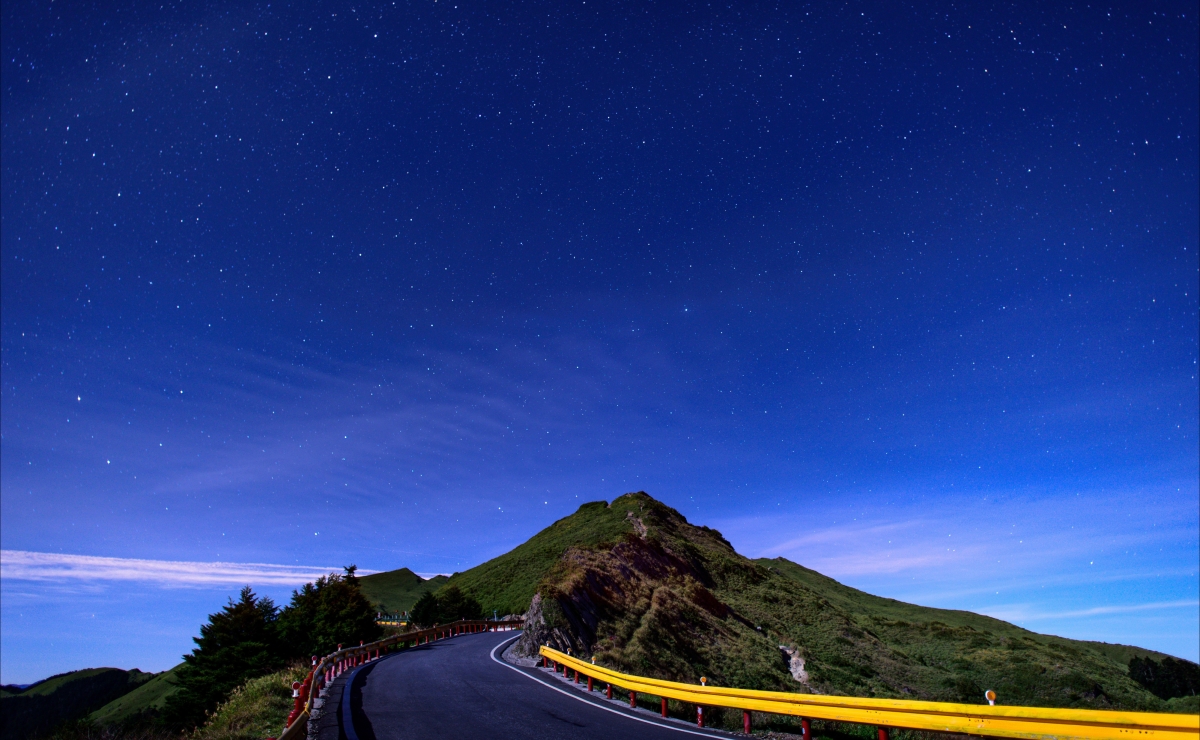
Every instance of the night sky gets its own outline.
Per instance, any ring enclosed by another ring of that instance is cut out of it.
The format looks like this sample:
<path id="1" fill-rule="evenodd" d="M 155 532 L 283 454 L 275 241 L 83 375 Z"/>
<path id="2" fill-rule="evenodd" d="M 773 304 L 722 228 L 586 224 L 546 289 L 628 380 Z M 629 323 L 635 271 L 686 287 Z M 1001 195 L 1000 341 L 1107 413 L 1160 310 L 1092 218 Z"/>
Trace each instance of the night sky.
<path id="1" fill-rule="evenodd" d="M 1199 32 L 1195 3 L 1114 6 L 743 3 L 715 6 L 601 2 L 191 3 L 178 5 L 5 1 L 2 12 L 2 454 L 0 458 L 3 682 L 25 682 L 91 664 L 161 670 L 177 663 L 203 619 L 247 581 L 277 599 L 324 567 L 452 573 L 504 552 L 582 503 L 641 489 L 725 534 L 744 555 L 788 557 L 875 594 L 995 615 L 1042 632 L 1144 645 L 1195 660 L 1200 652 L 1198 316 Z"/>

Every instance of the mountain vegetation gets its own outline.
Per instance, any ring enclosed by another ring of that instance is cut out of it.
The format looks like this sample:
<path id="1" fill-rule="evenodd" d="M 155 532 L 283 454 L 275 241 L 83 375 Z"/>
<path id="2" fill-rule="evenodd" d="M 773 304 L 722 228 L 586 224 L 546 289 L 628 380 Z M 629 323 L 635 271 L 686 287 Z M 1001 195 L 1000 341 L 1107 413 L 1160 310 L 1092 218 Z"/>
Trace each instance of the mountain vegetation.
<path id="1" fill-rule="evenodd" d="M 483 616 L 480 604 L 475 598 L 466 595 L 455 585 L 449 585 L 435 594 L 426 591 L 412 608 L 411 619 L 416 626 L 429 627 L 438 624 L 445 624 L 464 619 L 479 619 Z"/>
<path id="2" fill-rule="evenodd" d="M 339 644 L 351 645 L 361 641 L 371 641 L 381 636 L 382 630 L 375 622 L 375 608 L 361 590 L 361 580 L 356 577 L 354 566 L 349 566 L 342 575 L 332 574 L 322 577 L 294 592 L 290 604 L 280 614 L 277 626 L 282 647 L 282 655 L 287 659 L 303 660 L 328 654 L 336 650 Z"/>
<path id="3" fill-rule="evenodd" d="M 192 731 L 198 740 L 264 736 L 255 729 L 269 718 L 273 729 L 288 712 L 291 676 L 307 672 L 310 656 L 331 653 L 338 645 L 376 640 L 383 632 L 375 621 L 375 608 L 362 592 L 353 565 L 342 574 L 330 574 L 293 592 L 290 603 L 281 610 L 269 598 L 260 598 L 248 587 L 200 627 L 195 649 L 176 667 L 159 675 L 112 669 L 94 669 L 54 677 L 26 689 L 4 687 L 4 740 L 16 740 L 53 735 L 60 738 L 89 737 L 157 738 Z"/>
<path id="4" fill-rule="evenodd" d="M 1 740 L 20 740 L 46 733 L 61 723 L 79 719 L 112 701 L 135 690 L 152 679 L 154 675 L 136 670 L 126 671 L 114 668 L 93 668 L 56 675 L 23 689 L 11 686 L 4 687 L 4 693 L 0 700 L 0 713 L 3 717 Z"/>
<path id="5" fill-rule="evenodd" d="M 90 718 L 60 724 L 50 734 L 42 736 L 44 740 L 182 740 L 259 740 L 279 734 L 283 721 L 292 706 L 291 683 L 305 677 L 308 667 L 297 663 L 284 669 L 248 680 L 233 690 L 205 719 L 198 727 L 185 733 L 154 723 L 125 723 L 103 722 Z"/>
<path id="6" fill-rule="evenodd" d="M 248 586 L 220 612 L 211 615 L 195 641 L 197 646 L 176 671 L 174 680 L 179 688 L 166 697 L 160 720 L 169 727 L 185 729 L 197 726 L 238 687 L 250 680 L 279 670 L 290 663 L 308 664 L 311 657 L 335 651 L 339 643 L 346 644 L 377 639 L 383 632 L 375 621 L 375 609 L 361 592 L 354 566 L 348 566 L 343 574 L 330 574 L 293 592 L 290 604 L 280 611 L 269 598 L 257 598 Z"/>
<path id="7" fill-rule="evenodd" d="M 94 724 L 131 726 L 137 724 L 141 720 L 159 715 L 164 707 L 168 697 L 178 690 L 176 674 L 180 666 L 157 674 L 131 691 L 97 709 L 87 716 L 86 720 Z"/>
<path id="8" fill-rule="evenodd" d="M 995 689 L 1006 704 L 1169 711 L 1168 696 L 1142 682 L 1130 669 L 1130 659 L 1149 660 L 1160 666 L 1188 662 L 1129 646 L 1107 646 L 1034 633 L 999 620 L 967 612 L 921 607 L 860 592 L 785 559 L 752 560 L 737 553 L 718 531 L 688 523 L 682 515 L 642 492 L 585 505 L 503 556 L 451 577 L 448 584 L 477 599 L 485 611 L 520 612 L 533 606 L 523 648 L 532 653 L 541 642 L 595 657 L 598 663 L 638 674 L 692 682 L 704 675 L 717 684 L 775 690 L 981 703 L 985 689 Z"/>
<path id="9" fill-rule="evenodd" d="M 358 582 L 364 596 L 375 606 L 377 610 L 386 614 L 393 614 L 410 611 L 417 602 L 424 594 L 433 592 L 445 585 L 448 580 L 448 576 L 438 575 L 428 579 L 424 579 L 406 567 L 401 569 L 361 577 Z"/>
<path id="10" fill-rule="evenodd" d="M 197 646 L 189 655 L 184 656 L 184 663 L 176 672 L 177 690 L 166 699 L 162 717 L 167 725 L 183 729 L 201 724 L 207 714 L 247 680 L 279 669 L 286 660 L 277 627 L 278 610 L 270 598 L 257 598 L 249 587 L 244 587 L 237 602 L 231 600 L 223 610 L 209 616 L 208 624 L 201 626 L 200 636 L 193 639 Z"/>

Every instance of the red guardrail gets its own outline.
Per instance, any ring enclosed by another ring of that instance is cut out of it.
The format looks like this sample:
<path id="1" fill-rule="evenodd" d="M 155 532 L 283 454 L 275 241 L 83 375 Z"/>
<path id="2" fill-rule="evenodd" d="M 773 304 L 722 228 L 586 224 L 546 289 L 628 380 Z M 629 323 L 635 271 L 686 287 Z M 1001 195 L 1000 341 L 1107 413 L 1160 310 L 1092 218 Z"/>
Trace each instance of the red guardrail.
<path id="1" fill-rule="evenodd" d="M 307 720 L 313 710 L 313 703 L 323 689 L 344 672 L 378 659 L 397 649 L 404 649 L 463 634 L 518 629 L 524 625 L 522 620 L 493 621 L 489 620 L 461 620 L 450 624 L 393 635 L 371 643 L 338 650 L 322 658 L 312 657 L 312 668 L 303 682 L 294 682 L 293 687 L 294 706 L 286 721 L 285 729 L 278 740 L 294 740 L 307 735 Z"/>

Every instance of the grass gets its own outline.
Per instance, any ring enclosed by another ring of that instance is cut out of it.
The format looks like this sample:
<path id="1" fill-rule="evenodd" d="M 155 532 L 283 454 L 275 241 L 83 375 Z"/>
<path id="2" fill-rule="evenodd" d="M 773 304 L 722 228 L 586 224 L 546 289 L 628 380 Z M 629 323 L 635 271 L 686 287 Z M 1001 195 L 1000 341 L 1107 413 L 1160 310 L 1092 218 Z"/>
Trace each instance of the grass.
<path id="1" fill-rule="evenodd" d="M 88 715 L 88 719 L 101 725 L 129 724 L 144 716 L 162 709 L 166 700 L 177 688 L 174 680 L 175 672 L 180 666 L 158 674 L 128 693 L 112 701 Z"/>
<path id="2" fill-rule="evenodd" d="M 486 613 L 497 612 L 501 615 L 520 614 L 527 609 L 540 581 L 570 547 L 600 547 L 613 544 L 635 529 L 625 517 L 630 509 L 618 505 L 619 500 L 611 507 L 603 501 L 583 504 L 576 513 L 554 523 L 511 551 L 464 572 L 454 574 L 447 583 L 456 585 L 465 593 L 477 599 Z"/>
<path id="3" fill-rule="evenodd" d="M 387 613 L 395 613 L 409 611 L 419 598 L 427 591 L 434 591 L 446 584 L 449 577 L 439 575 L 429 579 L 423 579 L 407 567 L 397 570 L 365 576 L 358 579 L 362 591 L 369 601 L 381 611 Z"/>
<path id="4" fill-rule="evenodd" d="M 32 685 L 16 695 L 25 697 L 44 696 L 49 696 L 62 690 L 69 689 L 92 683 L 96 683 L 96 679 L 115 679 L 124 684 L 131 684 L 135 686 L 152 678 L 154 674 L 143 672 L 137 669 L 126 671 L 114 668 L 95 668 L 79 670 L 56 675 Z"/>
<path id="5" fill-rule="evenodd" d="M 212 713 L 207 722 L 191 734 L 191 740 L 261 740 L 268 737 L 277 737 L 284 728 L 284 722 L 293 705 L 291 684 L 295 681 L 303 681 L 308 669 L 304 664 L 297 664 L 287 669 L 250 680 L 234 691 L 229 698 Z"/>
<path id="6" fill-rule="evenodd" d="M 284 670 L 250 680 L 237 689 L 211 714 L 203 725 L 186 734 L 173 733 L 150 722 L 136 722 L 139 713 L 132 713 L 119 722 L 111 721 L 115 713 L 107 714 L 109 721 L 98 721 L 94 715 L 85 719 L 60 724 L 45 740 L 263 740 L 268 737 L 278 737 L 284 728 L 284 722 L 293 705 L 291 683 L 304 680 L 308 668 L 301 663 Z M 139 711 L 161 704 L 161 698 L 150 700 L 144 696 Z M 159 697 L 165 696 L 159 689 Z M 166 677 L 169 672 L 158 675 Z"/>
<path id="7" fill-rule="evenodd" d="M 1167 711 L 1174 713 L 1195 714 L 1200 714 L 1200 695 L 1191 695 L 1189 696 L 1179 697 L 1173 698 L 1167 701 Z"/>
<path id="8" fill-rule="evenodd" d="M 94 668 L 56 675 L 40 682 L 18 693 L 10 693 L 0 699 L 4 719 L 0 739 L 5 740 L 17 740 L 46 733 L 62 723 L 78 720 L 94 710 L 132 691 L 153 678 L 153 674 L 146 673 L 136 670 L 126 671 L 113 668 Z"/>

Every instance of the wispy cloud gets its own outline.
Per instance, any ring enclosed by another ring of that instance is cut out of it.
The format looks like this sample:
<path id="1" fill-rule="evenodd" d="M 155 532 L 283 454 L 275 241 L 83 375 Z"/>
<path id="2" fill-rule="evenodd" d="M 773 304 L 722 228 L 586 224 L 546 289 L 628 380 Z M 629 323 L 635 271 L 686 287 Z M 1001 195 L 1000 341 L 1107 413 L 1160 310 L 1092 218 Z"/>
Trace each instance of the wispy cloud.
<path id="1" fill-rule="evenodd" d="M 1054 612 L 1043 612 L 1032 609 L 1027 605 L 1013 605 L 1005 607 L 998 607 L 982 610 L 989 616 L 1013 622 L 1029 622 L 1042 620 L 1069 619 L 1082 617 L 1184 608 L 1200 609 L 1200 600 L 1192 599 L 1163 601 L 1149 603 L 1103 606 L 1084 609 Z"/>
<path id="2" fill-rule="evenodd" d="M 240 585 L 271 586 L 296 586 L 342 569 L 255 563 L 201 562 L 150 560 L 8 550 L 1 550 L 0 555 L 0 578 L 7 580 L 54 582 L 133 581 L 171 587 L 190 586 L 194 587 Z"/>

